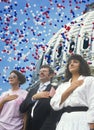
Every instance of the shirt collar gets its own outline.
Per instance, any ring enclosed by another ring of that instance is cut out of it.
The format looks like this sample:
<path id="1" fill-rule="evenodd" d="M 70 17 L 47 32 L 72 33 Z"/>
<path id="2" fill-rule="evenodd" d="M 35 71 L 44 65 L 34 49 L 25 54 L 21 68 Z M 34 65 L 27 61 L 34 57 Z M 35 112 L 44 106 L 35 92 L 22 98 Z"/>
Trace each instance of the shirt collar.
<path id="1" fill-rule="evenodd" d="M 79 80 L 83 80 L 85 77 L 86 76 L 80 75 L 78 79 Z M 70 84 L 71 83 L 71 79 L 69 79 Z"/>
<path id="2" fill-rule="evenodd" d="M 46 86 L 50 84 L 50 81 L 48 81 L 44 83 L 40 83 L 40 86 Z"/>
<path id="3" fill-rule="evenodd" d="M 46 86 L 50 84 L 50 81 L 44 83 L 40 83 L 40 84 L 39 88 L 37 92 L 43 91 L 48 87 Z"/>

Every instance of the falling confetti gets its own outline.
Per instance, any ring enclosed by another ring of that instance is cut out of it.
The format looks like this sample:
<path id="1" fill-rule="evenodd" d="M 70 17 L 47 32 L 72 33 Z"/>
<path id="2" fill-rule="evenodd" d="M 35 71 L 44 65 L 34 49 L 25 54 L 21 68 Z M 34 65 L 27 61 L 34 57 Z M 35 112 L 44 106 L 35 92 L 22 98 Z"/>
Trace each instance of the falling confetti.
<path id="1" fill-rule="evenodd" d="M 49 45 L 48 42 L 59 29 L 63 28 L 65 29 L 64 33 L 61 34 L 64 39 L 68 40 L 66 33 L 67 32 L 71 30 L 71 26 L 67 26 L 67 23 L 76 24 L 72 20 L 82 14 L 84 14 L 87 9 L 88 4 L 92 3 L 94 1 L 92 0 L 76 0 L 72 1 L 72 0 L 67 1 L 63 0 L 56 0 L 52 1 L 52 0 L 41 1 L 37 2 L 37 0 L 32 1 L 28 0 L 23 2 L 23 0 L 18 1 L 14 0 L 1 0 L 0 3 L 0 68 L 1 66 L 0 73 L 0 91 L 4 91 L 4 90 L 8 89 L 8 78 L 7 78 L 11 70 L 16 69 L 20 71 L 25 75 L 27 79 L 27 83 L 25 84 L 24 88 L 26 88 L 30 85 L 32 76 L 32 72 L 36 69 L 36 64 L 40 57 L 47 49 Z M 52 62 L 54 62 L 50 60 L 50 55 L 46 55 L 45 58 L 48 59 L 48 63 Z M 77 25 L 79 26 L 83 26 L 83 22 L 82 25 Z M 60 67 L 56 68 L 58 70 L 59 68 Z"/>

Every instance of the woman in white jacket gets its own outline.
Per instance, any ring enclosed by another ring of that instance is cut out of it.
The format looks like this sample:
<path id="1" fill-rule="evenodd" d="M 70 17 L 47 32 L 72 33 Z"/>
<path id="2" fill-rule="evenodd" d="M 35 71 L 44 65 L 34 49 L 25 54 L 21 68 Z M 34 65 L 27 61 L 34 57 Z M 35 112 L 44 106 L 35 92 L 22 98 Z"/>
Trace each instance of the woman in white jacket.
<path id="1" fill-rule="evenodd" d="M 66 67 L 65 76 L 65 81 L 60 85 L 58 87 L 55 94 L 51 100 L 50 105 L 51 103 L 52 108 L 57 111 L 58 110 L 63 109 L 63 114 L 62 112 L 61 118 L 58 124 L 57 125 L 56 130 L 94 130 L 94 77 L 90 76 L 90 71 L 89 67 L 87 63 L 83 58 L 83 57 L 77 54 L 75 54 L 69 57 L 71 58 L 68 59 L 68 63 Z"/>

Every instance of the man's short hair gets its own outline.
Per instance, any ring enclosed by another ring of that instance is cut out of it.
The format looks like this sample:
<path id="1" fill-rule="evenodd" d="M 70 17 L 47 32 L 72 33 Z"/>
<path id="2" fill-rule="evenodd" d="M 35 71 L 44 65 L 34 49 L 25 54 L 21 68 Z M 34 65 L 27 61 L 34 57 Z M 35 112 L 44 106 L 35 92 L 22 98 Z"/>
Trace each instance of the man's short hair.
<path id="1" fill-rule="evenodd" d="M 49 65 L 45 64 L 46 65 L 42 65 L 40 69 L 43 68 L 48 68 L 49 70 L 49 74 L 54 74 L 54 71 Z"/>

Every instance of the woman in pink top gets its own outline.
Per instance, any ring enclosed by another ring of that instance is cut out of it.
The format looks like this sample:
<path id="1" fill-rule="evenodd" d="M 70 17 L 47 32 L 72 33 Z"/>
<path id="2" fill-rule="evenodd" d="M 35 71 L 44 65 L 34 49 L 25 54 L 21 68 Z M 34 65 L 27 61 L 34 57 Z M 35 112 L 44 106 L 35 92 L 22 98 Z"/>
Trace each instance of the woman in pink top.
<path id="1" fill-rule="evenodd" d="M 24 75 L 16 70 L 13 70 L 10 74 L 9 78 L 9 82 L 11 86 L 11 89 L 3 93 L 2 94 L 0 97 L 0 130 L 23 130 L 24 119 L 24 115 L 21 113 L 20 113 L 19 109 L 20 105 L 25 98 L 27 94 L 27 91 L 26 90 L 22 90 L 20 87 L 20 85 L 25 83 L 26 81 L 26 79 Z"/>

